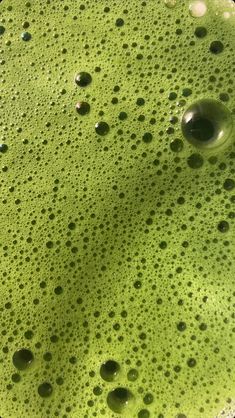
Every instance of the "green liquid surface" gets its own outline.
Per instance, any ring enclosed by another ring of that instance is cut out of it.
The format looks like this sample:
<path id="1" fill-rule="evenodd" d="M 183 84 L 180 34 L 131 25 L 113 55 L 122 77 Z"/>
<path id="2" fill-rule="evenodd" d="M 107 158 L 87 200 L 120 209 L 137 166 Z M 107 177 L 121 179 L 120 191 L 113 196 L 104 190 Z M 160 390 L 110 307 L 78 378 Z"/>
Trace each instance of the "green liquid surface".
<path id="1" fill-rule="evenodd" d="M 235 6 L 231 0 L 184 1 L 158 0 L 75 0 L 3 0 L 0 5 L 1 96 L 0 141 L 1 228 L 0 237 L 1 285 L 0 417 L 5 418 L 102 418 L 200 418 L 233 417 L 235 409 L 235 91 Z M 194 118 L 185 131 L 183 118 L 189 108 L 195 110 Z M 225 118 L 210 108 L 210 103 L 223 105 Z M 206 5 L 204 16 L 197 16 Z"/>

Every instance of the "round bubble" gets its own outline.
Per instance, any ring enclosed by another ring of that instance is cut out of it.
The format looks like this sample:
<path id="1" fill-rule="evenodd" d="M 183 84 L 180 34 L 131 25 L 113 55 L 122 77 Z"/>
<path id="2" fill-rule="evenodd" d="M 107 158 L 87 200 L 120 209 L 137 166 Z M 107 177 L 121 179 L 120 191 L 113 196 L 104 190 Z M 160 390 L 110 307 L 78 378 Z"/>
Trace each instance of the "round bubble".
<path id="1" fill-rule="evenodd" d="M 222 145 L 230 138 L 233 127 L 233 120 L 230 112 L 221 102 L 211 99 L 202 99 L 191 104 L 182 116 L 181 126 L 182 132 L 185 138 L 195 147 L 207 149 L 214 148 Z"/>

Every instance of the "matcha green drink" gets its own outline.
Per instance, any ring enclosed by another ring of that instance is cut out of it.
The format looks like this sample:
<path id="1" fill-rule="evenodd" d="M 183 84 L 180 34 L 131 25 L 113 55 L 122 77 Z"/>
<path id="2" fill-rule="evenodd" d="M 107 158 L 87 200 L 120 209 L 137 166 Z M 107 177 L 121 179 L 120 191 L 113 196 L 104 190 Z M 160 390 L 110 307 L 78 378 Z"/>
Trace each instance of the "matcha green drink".
<path id="1" fill-rule="evenodd" d="M 232 418 L 235 414 L 235 77 L 235 4 L 229 0 L 132 0 L 128 2 L 121 0 L 4 0 L 0 3 L 1 123 L 0 158 L 1 180 L 1 348 L 0 417 L 5 418 L 119 418 Z"/>

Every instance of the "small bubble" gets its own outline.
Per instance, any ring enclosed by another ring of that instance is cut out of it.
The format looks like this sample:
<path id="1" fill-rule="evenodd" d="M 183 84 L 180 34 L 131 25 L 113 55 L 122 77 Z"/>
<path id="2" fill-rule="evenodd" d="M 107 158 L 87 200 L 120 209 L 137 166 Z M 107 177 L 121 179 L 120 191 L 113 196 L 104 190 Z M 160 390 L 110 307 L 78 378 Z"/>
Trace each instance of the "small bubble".
<path id="1" fill-rule="evenodd" d="M 204 1 L 198 1 L 194 1 L 190 3 L 189 7 L 189 11 L 191 16 L 197 18 L 201 17 L 205 15 L 207 11 L 207 7 Z"/>
<path id="2" fill-rule="evenodd" d="M 113 412 L 118 413 L 122 413 L 128 405 L 131 400 L 133 399 L 133 395 L 132 394 L 127 388 L 119 387 L 109 392 L 107 398 L 107 403 L 109 407 Z"/>
<path id="3" fill-rule="evenodd" d="M 78 102 L 76 105 L 76 109 L 77 113 L 81 115 L 85 115 L 89 113 L 90 111 L 90 107 L 89 103 L 85 102 Z"/>
<path id="4" fill-rule="evenodd" d="M 138 414 L 138 418 L 148 418 L 150 417 L 150 413 L 147 409 L 143 409 L 139 411 Z"/>
<path id="5" fill-rule="evenodd" d="M 177 2 L 177 0 L 164 0 L 165 5 L 169 8 L 174 8 L 176 6 Z"/>
<path id="6" fill-rule="evenodd" d="M 202 167 L 204 162 L 202 156 L 198 154 L 194 153 L 189 156 L 187 160 L 188 166 L 193 169 L 198 169 Z"/>
<path id="7" fill-rule="evenodd" d="M 45 382 L 41 384 L 38 387 L 38 393 L 42 398 L 46 398 L 50 396 L 51 396 L 53 389 L 51 384 L 47 382 Z"/>
<path id="8" fill-rule="evenodd" d="M 101 365 L 100 370 L 100 374 L 102 378 L 106 381 L 110 382 L 115 380 L 120 370 L 120 366 L 119 365 L 116 361 L 113 360 L 109 360 L 107 361 Z"/>
<path id="9" fill-rule="evenodd" d="M 28 32 L 23 32 L 21 35 L 22 40 L 27 41 L 29 41 L 31 38 L 32 37 L 30 33 Z"/>
<path id="10" fill-rule="evenodd" d="M 219 223 L 217 227 L 220 232 L 225 233 L 229 230 L 229 223 L 226 221 L 223 221 L 219 222 Z"/>
<path id="11" fill-rule="evenodd" d="M 3 143 L 4 144 L 0 144 L 0 153 L 6 153 L 8 149 L 8 146 L 7 145 Z"/>
<path id="12" fill-rule="evenodd" d="M 120 112 L 118 117 L 120 120 L 124 120 L 127 119 L 128 116 L 126 112 Z"/>
<path id="13" fill-rule="evenodd" d="M 148 143 L 150 143 L 152 141 L 153 137 L 151 133 L 148 132 L 144 133 L 143 138 L 142 136 L 143 142 Z"/>
<path id="14" fill-rule="evenodd" d="M 116 19 L 115 25 L 118 27 L 122 27 L 124 24 L 124 20 L 121 18 L 117 18 L 119 19 Z"/>
<path id="15" fill-rule="evenodd" d="M 95 387 L 94 387 L 93 391 L 94 395 L 98 396 L 102 394 L 103 391 L 101 387 L 97 386 Z"/>
<path id="16" fill-rule="evenodd" d="M 130 369 L 127 374 L 127 378 L 128 380 L 133 382 L 136 381 L 139 375 L 138 370 L 134 369 Z"/>
<path id="17" fill-rule="evenodd" d="M 182 321 L 177 324 L 177 329 L 182 332 L 183 331 L 186 329 L 186 323 Z"/>
<path id="18" fill-rule="evenodd" d="M 95 130 L 98 135 L 103 136 L 107 135 L 108 134 L 110 129 L 109 125 L 105 122 L 97 122 L 95 125 Z"/>
<path id="19" fill-rule="evenodd" d="M 149 405 L 153 402 L 154 398 L 152 394 L 150 393 L 148 393 L 144 396 L 143 401 L 145 405 Z"/>
<path id="20" fill-rule="evenodd" d="M 191 368 L 195 367 L 196 363 L 196 360 L 193 358 L 189 358 L 187 361 L 187 365 Z"/>
<path id="21" fill-rule="evenodd" d="M 13 375 L 12 373 L 12 380 L 14 383 L 18 383 L 21 379 L 21 377 L 18 373 L 14 373 Z"/>
<path id="22" fill-rule="evenodd" d="M 229 179 L 229 178 L 225 180 L 223 186 L 225 190 L 230 191 L 234 189 L 235 185 L 235 181 L 233 179 Z"/>
<path id="23" fill-rule="evenodd" d="M 23 370 L 27 369 L 32 362 L 34 358 L 34 357 L 31 351 L 27 349 L 19 349 L 21 350 L 17 350 L 13 355 L 12 360 L 15 367 L 19 370 Z"/>
<path id="24" fill-rule="evenodd" d="M 214 54 L 219 54 L 223 51 L 224 47 L 223 43 L 220 41 L 213 41 L 210 45 L 210 51 Z"/>
<path id="25" fill-rule="evenodd" d="M 177 139 L 172 140 L 170 144 L 170 149 L 174 152 L 178 152 L 182 151 L 183 147 L 183 141 L 181 139 L 175 138 Z"/>
<path id="26" fill-rule="evenodd" d="M 207 29 L 205 28 L 206 27 L 200 26 L 196 28 L 194 33 L 196 37 L 200 38 L 204 38 L 207 34 Z"/>
<path id="27" fill-rule="evenodd" d="M 75 80 L 76 84 L 81 87 L 85 87 L 89 85 L 91 83 L 92 79 L 92 78 L 90 74 L 86 72 L 81 72 L 76 75 Z"/>

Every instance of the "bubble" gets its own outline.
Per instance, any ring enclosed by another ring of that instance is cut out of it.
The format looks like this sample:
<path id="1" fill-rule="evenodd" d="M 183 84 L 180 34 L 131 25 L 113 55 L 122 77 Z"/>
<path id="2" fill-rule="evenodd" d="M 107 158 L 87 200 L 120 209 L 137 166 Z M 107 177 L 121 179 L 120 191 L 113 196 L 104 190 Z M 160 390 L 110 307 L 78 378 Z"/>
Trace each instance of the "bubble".
<path id="1" fill-rule="evenodd" d="M 124 24 L 124 20 L 121 18 L 117 18 L 119 19 L 116 19 L 115 25 L 118 27 L 122 27 Z"/>
<path id="2" fill-rule="evenodd" d="M 85 102 L 78 102 L 76 105 L 76 109 L 77 113 L 81 115 L 85 115 L 89 113 L 90 111 L 90 107 L 89 103 Z"/>
<path id="3" fill-rule="evenodd" d="M 47 382 L 45 382 L 41 384 L 38 387 L 38 393 L 42 398 L 46 398 L 51 396 L 53 389 L 51 384 Z"/>
<path id="4" fill-rule="evenodd" d="M 43 358 L 46 362 L 47 360 L 47 362 L 52 360 L 52 354 L 50 352 L 46 352 L 45 354 L 44 352 Z"/>
<path id="5" fill-rule="evenodd" d="M 0 144 L 0 153 L 6 153 L 8 149 L 8 146 L 7 145 L 3 143 L 4 144 Z"/>
<path id="6" fill-rule="evenodd" d="M 27 41 L 29 41 L 31 38 L 32 37 L 30 33 L 28 32 L 23 32 L 21 35 L 22 40 Z"/>
<path id="7" fill-rule="evenodd" d="M 147 409 L 143 409 L 139 411 L 138 414 L 138 418 L 148 418 L 150 417 L 150 413 Z"/>
<path id="8" fill-rule="evenodd" d="M 193 169 L 198 169 L 202 167 L 204 162 L 202 156 L 199 154 L 194 153 L 190 155 L 187 160 L 188 166 Z"/>
<path id="9" fill-rule="evenodd" d="M 118 117 L 120 120 L 124 120 L 127 119 L 128 116 L 126 112 L 120 112 Z"/>
<path id="10" fill-rule="evenodd" d="M 174 8 L 176 6 L 177 2 L 177 0 L 164 0 L 164 4 L 169 8 Z"/>
<path id="11" fill-rule="evenodd" d="M 109 360 L 107 361 L 101 365 L 100 370 L 100 374 L 102 378 L 106 381 L 110 382 L 115 380 L 120 370 L 120 365 L 114 360 Z"/>
<path id="12" fill-rule="evenodd" d="M 0 26 L 0 35 L 4 34 L 5 30 L 5 27 L 4 26 Z"/>
<path id="13" fill-rule="evenodd" d="M 101 387 L 97 386 L 95 387 L 94 387 L 93 391 L 94 395 L 99 396 L 101 395 L 103 391 Z"/>
<path id="14" fill-rule="evenodd" d="M 143 401 L 145 405 L 147 405 L 151 404 L 153 402 L 154 398 L 152 394 L 150 393 L 148 393 L 144 396 Z"/>
<path id="15" fill-rule="evenodd" d="M 92 79 L 92 78 L 90 74 L 86 72 L 81 72 L 76 75 L 75 80 L 76 84 L 81 87 L 85 87 L 89 85 L 91 83 Z"/>
<path id="16" fill-rule="evenodd" d="M 143 142 L 148 143 L 152 142 L 153 136 L 151 133 L 147 132 L 145 134 L 144 132 L 143 138 L 142 136 Z"/>
<path id="17" fill-rule="evenodd" d="M 12 378 L 11 376 L 13 382 L 16 383 L 17 383 L 21 380 L 21 376 L 17 373 L 12 374 Z"/>
<path id="18" fill-rule="evenodd" d="M 196 28 L 194 34 L 195 32 L 195 36 L 199 38 L 204 38 L 207 34 L 207 29 L 205 27 L 201 26 L 200 26 Z"/>
<path id="19" fill-rule="evenodd" d="M 226 221 L 223 221 L 219 222 L 219 223 L 217 227 L 220 232 L 225 233 L 229 230 L 229 223 Z"/>
<path id="20" fill-rule="evenodd" d="M 181 139 L 177 138 L 173 140 L 172 140 L 170 144 L 170 149 L 174 152 L 178 152 L 182 151 L 183 147 L 183 141 Z"/>
<path id="21" fill-rule="evenodd" d="M 183 331 L 186 329 L 186 323 L 182 321 L 177 324 L 177 329 L 182 332 Z"/>
<path id="22" fill-rule="evenodd" d="M 129 404 L 133 397 L 132 393 L 126 388 L 122 387 L 119 387 L 109 392 L 107 398 L 107 403 L 109 407 L 113 412 L 118 413 L 122 413 L 126 408 Z"/>
<path id="23" fill-rule="evenodd" d="M 27 349 L 23 348 L 24 349 L 17 350 L 13 355 L 12 360 L 15 367 L 19 370 L 24 370 L 28 368 L 32 362 L 34 358 L 34 357 L 31 351 Z"/>
<path id="24" fill-rule="evenodd" d="M 224 50 L 224 46 L 222 42 L 220 41 L 213 41 L 210 45 L 210 51 L 214 54 L 219 54 Z"/>
<path id="25" fill-rule="evenodd" d="M 196 363 L 196 360 L 193 358 L 189 358 L 187 361 L 187 363 L 188 367 L 192 368 L 195 367 Z"/>
<path id="26" fill-rule="evenodd" d="M 104 122 L 100 121 L 102 122 L 97 122 L 95 125 L 95 130 L 98 135 L 103 136 L 107 135 L 108 134 L 110 129 L 109 125 L 105 122 Z"/>
<path id="27" fill-rule="evenodd" d="M 189 11 L 191 16 L 197 18 L 201 17 L 205 15 L 207 11 L 207 7 L 204 1 L 194 1 L 190 3 L 189 7 Z"/>
<path id="28" fill-rule="evenodd" d="M 232 116 L 228 109 L 221 103 L 212 99 L 202 99 L 191 104 L 182 116 L 181 127 L 183 135 L 190 143 L 199 148 L 215 148 L 225 143 L 229 138 L 233 128 L 233 123 Z"/>
<path id="29" fill-rule="evenodd" d="M 128 380 L 133 382 L 137 380 L 139 375 L 138 370 L 136 369 L 130 369 L 127 374 L 127 378 Z"/>
<path id="30" fill-rule="evenodd" d="M 235 181 L 232 179 L 229 178 L 225 180 L 223 186 L 225 190 L 230 191 L 234 189 L 235 185 Z"/>

